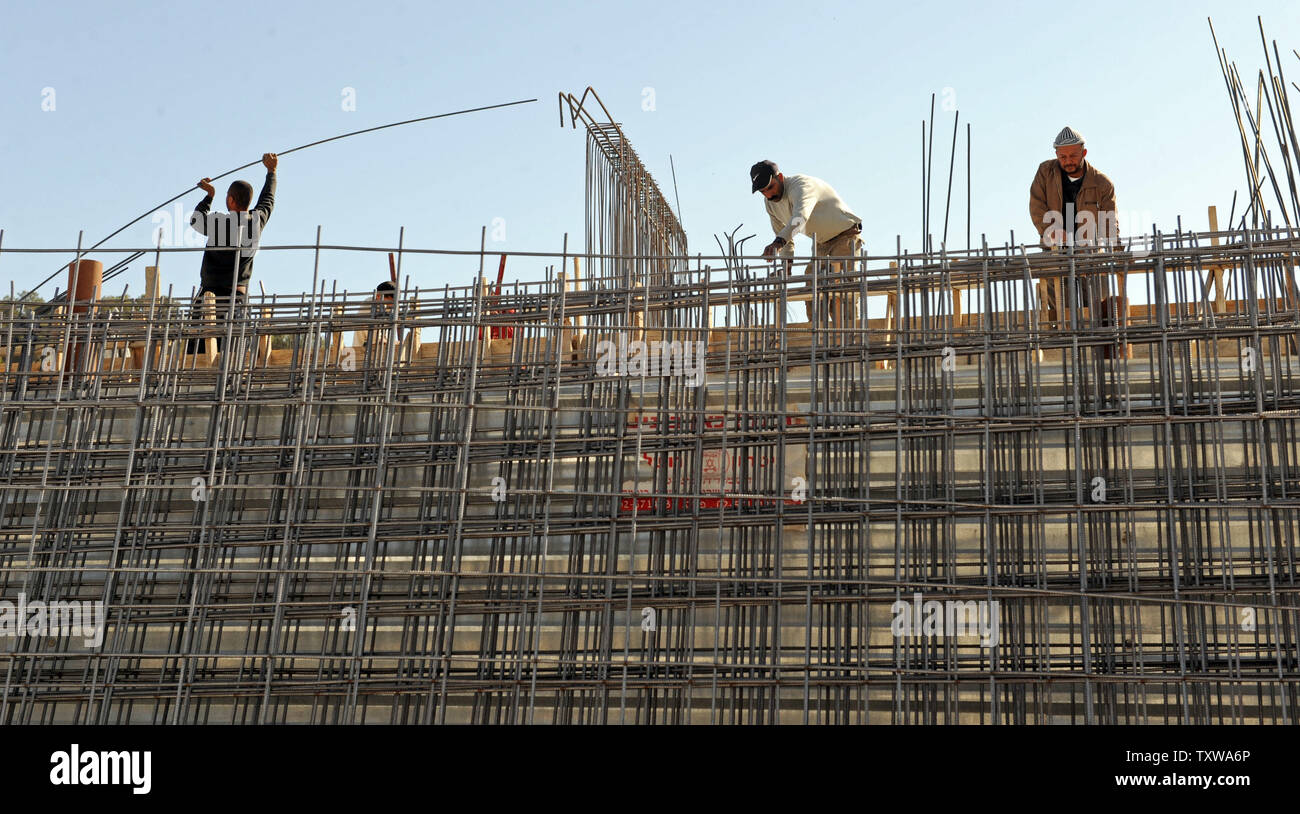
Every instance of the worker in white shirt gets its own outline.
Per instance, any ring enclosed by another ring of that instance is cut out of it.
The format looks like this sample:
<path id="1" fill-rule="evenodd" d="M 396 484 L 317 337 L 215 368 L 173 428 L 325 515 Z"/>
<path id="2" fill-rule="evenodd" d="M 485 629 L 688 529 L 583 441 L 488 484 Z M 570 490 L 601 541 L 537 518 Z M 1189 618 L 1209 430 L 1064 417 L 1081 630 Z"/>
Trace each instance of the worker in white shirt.
<path id="1" fill-rule="evenodd" d="M 807 175 L 784 176 L 773 161 L 765 160 L 752 165 L 750 172 L 752 192 L 762 192 L 775 236 L 774 240 L 764 248 L 763 257 L 769 260 L 779 255 L 786 260 L 786 269 L 794 255 L 793 242 L 795 235 L 803 232 L 814 241 L 813 257 L 841 259 L 820 263 L 819 276 L 828 272 L 852 272 L 855 267 L 854 259 L 862 252 L 861 219 L 849 209 L 833 188 L 823 180 Z M 831 322 L 842 326 L 856 314 L 856 296 L 850 295 L 832 297 L 830 312 Z M 807 306 L 810 322 L 813 308 L 810 301 Z"/>

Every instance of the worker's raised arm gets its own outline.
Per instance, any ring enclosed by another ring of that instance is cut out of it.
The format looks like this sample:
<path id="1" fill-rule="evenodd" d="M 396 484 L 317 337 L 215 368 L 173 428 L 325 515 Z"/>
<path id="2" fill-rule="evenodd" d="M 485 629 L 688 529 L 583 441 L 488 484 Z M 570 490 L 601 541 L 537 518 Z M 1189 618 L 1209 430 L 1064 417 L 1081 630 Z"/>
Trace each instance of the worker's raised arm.
<path id="1" fill-rule="evenodd" d="M 263 226 L 268 219 L 274 206 L 274 196 L 276 188 L 276 169 L 278 165 L 278 157 L 273 153 L 268 153 L 263 156 L 262 162 L 267 168 L 267 174 L 254 211 L 261 214 L 259 220 Z"/>
<path id="2" fill-rule="evenodd" d="M 208 235 L 208 214 L 215 191 L 210 178 L 204 177 L 196 186 L 205 192 L 206 196 L 196 207 L 190 218 L 190 226 L 203 235 Z"/>

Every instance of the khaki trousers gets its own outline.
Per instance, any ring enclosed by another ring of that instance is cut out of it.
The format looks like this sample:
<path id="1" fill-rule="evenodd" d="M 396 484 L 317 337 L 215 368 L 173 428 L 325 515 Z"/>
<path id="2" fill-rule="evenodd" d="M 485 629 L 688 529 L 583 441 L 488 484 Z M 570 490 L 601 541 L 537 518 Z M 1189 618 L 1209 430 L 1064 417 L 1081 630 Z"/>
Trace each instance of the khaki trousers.
<path id="1" fill-rule="evenodd" d="M 817 258 L 841 258 L 834 260 L 816 260 L 819 287 L 826 275 L 851 273 L 856 269 L 857 257 L 861 254 L 863 246 L 860 230 L 848 230 L 817 246 L 815 252 Z M 851 325 L 857 314 L 858 293 L 854 292 L 835 293 L 829 297 L 828 315 L 830 324 L 837 326 Z M 805 304 L 809 321 L 813 320 L 813 304 L 811 300 Z M 812 263 L 803 273 L 811 279 Z"/>

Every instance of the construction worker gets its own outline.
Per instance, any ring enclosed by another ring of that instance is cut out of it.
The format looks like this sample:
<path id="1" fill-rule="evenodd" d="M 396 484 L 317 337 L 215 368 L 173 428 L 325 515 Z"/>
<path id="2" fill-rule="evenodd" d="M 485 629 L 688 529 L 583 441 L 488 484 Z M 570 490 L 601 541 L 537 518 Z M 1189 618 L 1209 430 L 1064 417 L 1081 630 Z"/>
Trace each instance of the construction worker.
<path id="1" fill-rule="evenodd" d="M 1087 153 L 1083 136 L 1067 125 L 1054 140 L 1055 158 L 1044 161 L 1039 166 L 1030 189 L 1030 212 L 1043 246 L 1048 248 L 1073 245 L 1088 247 L 1113 246 L 1118 243 L 1115 188 L 1110 179 L 1085 160 Z"/>
<path id="2" fill-rule="evenodd" d="M 387 359 L 387 344 L 391 329 L 388 323 L 394 318 L 394 309 L 398 309 L 397 318 L 399 322 L 396 329 L 397 344 L 395 360 L 399 362 L 412 359 L 419 349 L 419 327 L 404 328 L 400 322 L 411 317 L 411 308 L 409 303 L 399 307 L 396 302 L 396 287 L 394 283 L 386 280 L 378 284 L 369 308 L 369 315 L 372 321 L 370 328 L 359 332 L 355 344 L 364 348 L 365 363 L 368 370 Z"/>
<path id="3" fill-rule="evenodd" d="M 392 281 L 384 281 L 377 285 L 371 310 L 371 316 L 377 318 L 391 316 L 394 302 L 396 287 Z"/>
<path id="4" fill-rule="evenodd" d="M 360 344 L 366 346 L 373 345 L 380 345 L 386 342 L 388 334 L 387 328 L 378 324 L 381 319 L 387 321 L 392 318 L 395 301 L 395 294 L 396 288 L 393 282 L 386 280 L 377 285 L 370 307 L 369 316 L 373 321 L 371 329 L 365 331 Z M 401 330 L 399 325 L 398 331 L 400 342 Z"/>
<path id="5" fill-rule="evenodd" d="M 200 286 L 192 313 L 195 319 L 202 319 L 199 309 L 204 293 L 212 292 L 217 300 L 216 314 L 218 321 L 224 321 L 232 311 L 232 297 L 236 305 L 245 304 L 252 271 L 253 258 L 260 243 L 260 235 L 273 209 L 278 157 L 273 153 L 265 153 L 261 160 L 267 171 L 256 206 L 250 211 L 253 187 L 247 181 L 237 180 L 229 186 L 226 197 L 227 213 L 211 213 L 210 209 L 215 193 L 210 178 L 204 178 L 196 184 L 207 195 L 196 207 L 190 219 L 190 226 L 208 237 L 207 248 L 203 255 Z M 218 337 L 218 350 L 224 344 L 224 337 Z"/>
<path id="6" fill-rule="evenodd" d="M 854 258 L 862 252 L 861 219 L 851 211 L 831 186 L 821 179 L 806 175 L 784 176 L 773 161 L 765 160 L 754 164 L 750 171 L 752 192 L 762 192 L 775 236 L 763 251 L 764 259 L 771 260 L 779 254 L 784 260 L 787 273 L 794 254 L 793 244 L 794 236 L 801 232 L 814 240 L 814 257 Z M 831 319 L 837 323 L 853 315 L 855 298 L 852 294 L 833 298 L 831 305 Z M 819 265 L 819 273 L 830 271 L 854 271 L 854 262 L 850 258 L 832 262 L 824 262 Z M 814 305 L 810 302 L 807 307 L 811 322 Z"/>
<path id="7" fill-rule="evenodd" d="M 1066 125 L 1052 143 L 1057 157 L 1040 163 L 1030 188 L 1030 213 L 1044 249 L 1054 250 L 1097 251 L 1107 248 L 1119 248 L 1119 238 L 1115 188 L 1109 178 L 1086 161 L 1087 152 L 1083 135 Z M 1109 297 L 1107 278 L 1094 275 L 1087 281 L 1077 280 L 1079 308 L 1099 307 L 1103 323 L 1128 302 L 1122 297 Z M 1065 288 L 1069 282 L 1057 279 L 1040 282 L 1040 295 L 1049 319 L 1055 321 L 1058 317 L 1056 287 Z M 1073 299 L 1066 293 L 1067 305 Z"/>

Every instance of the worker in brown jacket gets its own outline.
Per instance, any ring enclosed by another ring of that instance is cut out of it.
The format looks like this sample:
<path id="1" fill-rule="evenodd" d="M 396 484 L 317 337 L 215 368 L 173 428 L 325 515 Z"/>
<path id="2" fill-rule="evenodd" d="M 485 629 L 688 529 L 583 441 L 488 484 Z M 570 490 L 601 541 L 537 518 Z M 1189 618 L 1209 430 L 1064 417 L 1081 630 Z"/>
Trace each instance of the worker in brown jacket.
<path id="1" fill-rule="evenodd" d="M 1054 142 L 1056 157 L 1040 164 L 1030 188 L 1030 213 L 1043 246 L 1050 249 L 1074 247 L 1076 251 L 1097 251 L 1108 247 L 1119 248 L 1119 236 L 1115 188 L 1110 179 L 1085 160 L 1087 153 L 1083 137 L 1068 125 L 1059 133 Z M 1109 296 L 1107 281 L 1099 276 L 1086 283 L 1079 281 L 1079 304 L 1083 307 L 1099 307 L 1103 322 L 1126 304 L 1126 298 Z M 1057 320 L 1057 306 L 1054 286 L 1040 286 L 1049 320 Z"/>

